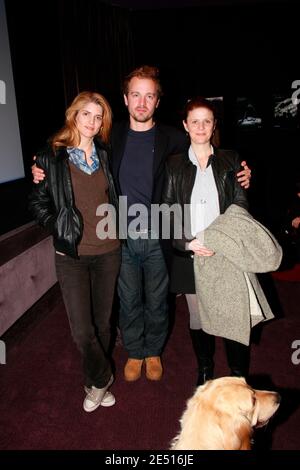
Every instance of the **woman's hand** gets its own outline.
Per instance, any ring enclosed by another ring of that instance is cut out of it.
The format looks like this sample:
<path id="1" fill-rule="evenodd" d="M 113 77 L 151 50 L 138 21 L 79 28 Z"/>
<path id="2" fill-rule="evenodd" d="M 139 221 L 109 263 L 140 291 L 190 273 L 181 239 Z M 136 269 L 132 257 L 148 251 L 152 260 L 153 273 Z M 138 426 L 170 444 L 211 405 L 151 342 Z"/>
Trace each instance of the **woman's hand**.
<path id="1" fill-rule="evenodd" d="M 205 257 L 211 256 L 215 254 L 215 252 L 207 248 L 206 249 L 196 237 L 195 239 L 191 241 L 188 245 L 188 249 L 192 251 L 198 256 L 207 256 Z"/>

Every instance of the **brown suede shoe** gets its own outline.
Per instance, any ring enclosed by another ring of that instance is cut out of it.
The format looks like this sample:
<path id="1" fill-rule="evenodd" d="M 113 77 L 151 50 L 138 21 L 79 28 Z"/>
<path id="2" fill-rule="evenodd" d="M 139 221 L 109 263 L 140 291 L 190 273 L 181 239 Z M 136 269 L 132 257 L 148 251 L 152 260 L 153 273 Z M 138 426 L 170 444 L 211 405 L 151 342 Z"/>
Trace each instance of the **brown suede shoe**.
<path id="1" fill-rule="evenodd" d="M 160 380 L 162 376 L 163 370 L 160 357 L 158 356 L 154 356 L 152 357 L 148 357 L 145 359 L 146 367 L 146 377 L 150 380 Z"/>
<path id="2" fill-rule="evenodd" d="M 141 374 L 142 365 L 144 360 L 143 359 L 139 359 L 129 358 L 125 366 L 124 371 L 124 377 L 126 381 L 135 381 L 140 378 Z"/>

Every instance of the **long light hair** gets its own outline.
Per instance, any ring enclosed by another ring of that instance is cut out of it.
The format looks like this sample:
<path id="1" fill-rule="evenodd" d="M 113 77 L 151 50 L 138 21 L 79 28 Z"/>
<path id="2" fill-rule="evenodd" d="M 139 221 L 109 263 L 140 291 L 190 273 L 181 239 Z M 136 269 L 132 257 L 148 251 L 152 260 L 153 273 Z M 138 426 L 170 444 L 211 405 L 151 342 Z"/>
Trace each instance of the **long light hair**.
<path id="1" fill-rule="evenodd" d="M 108 143 L 112 124 L 112 112 L 109 103 L 100 93 L 85 91 L 78 94 L 65 112 L 65 124 L 50 140 L 51 144 L 54 149 L 58 147 L 69 146 L 75 147 L 79 145 L 81 138 L 76 123 L 76 117 L 79 111 L 85 107 L 88 103 L 94 103 L 101 106 L 103 111 L 103 115 L 102 124 L 97 135 L 104 143 Z"/>

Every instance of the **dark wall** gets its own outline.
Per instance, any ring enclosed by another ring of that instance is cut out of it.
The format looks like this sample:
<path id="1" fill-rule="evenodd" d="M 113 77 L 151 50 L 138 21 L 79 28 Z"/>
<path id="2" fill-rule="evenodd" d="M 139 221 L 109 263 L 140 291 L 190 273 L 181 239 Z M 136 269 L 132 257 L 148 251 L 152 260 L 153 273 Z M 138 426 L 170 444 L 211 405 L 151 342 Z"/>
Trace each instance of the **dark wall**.
<path id="1" fill-rule="evenodd" d="M 132 12 L 132 24 L 135 41 L 135 55 L 137 63 L 152 63 L 160 68 L 166 96 L 161 100 L 160 113 L 161 118 L 177 124 L 180 120 L 179 110 L 189 97 L 199 94 L 205 96 L 223 96 L 225 105 L 222 139 L 223 146 L 237 148 L 253 169 L 253 176 L 250 194 L 253 213 L 274 227 L 281 222 L 288 204 L 293 180 L 297 170 L 299 175 L 299 144 L 300 130 L 299 121 L 291 127 L 283 125 L 282 129 L 274 127 L 273 112 L 273 98 L 276 93 L 291 96 L 293 91 L 291 87 L 292 82 L 298 78 L 298 33 L 293 20 L 296 14 L 295 4 L 287 1 L 270 3 L 254 2 L 242 6 L 234 5 L 158 10 Z M 237 98 L 246 96 L 254 105 L 262 120 L 261 129 L 239 129 L 236 124 L 236 108 Z"/>
<path id="2" fill-rule="evenodd" d="M 291 3 L 273 4 L 247 4 L 242 7 L 235 5 L 160 10 L 132 12 L 132 25 L 135 42 L 135 57 L 137 63 L 152 63 L 160 67 L 165 90 L 165 97 L 161 111 L 165 115 L 175 116 L 169 110 L 178 109 L 186 99 L 195 94 L 224 96 L 228 103 L 228 113 L 232 111 L 236 97 L 246 95 L 255 99 L 258 107 L 266 120 L 270 120 L 270 103 L 273 92 L 289 89 L 292 81 L 297 78 L 298 62 L 298 31 L 292 24 L 292 19 L 295 12 Z"/>

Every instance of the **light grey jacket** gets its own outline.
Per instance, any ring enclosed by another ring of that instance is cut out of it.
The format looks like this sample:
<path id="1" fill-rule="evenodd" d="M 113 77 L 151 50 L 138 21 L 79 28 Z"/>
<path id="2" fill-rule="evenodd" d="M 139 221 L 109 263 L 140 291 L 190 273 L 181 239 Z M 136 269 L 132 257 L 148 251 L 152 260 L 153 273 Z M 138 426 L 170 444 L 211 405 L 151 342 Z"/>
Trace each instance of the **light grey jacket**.
<path id="1" fill-rule="evenodd" d="M 215 255 L 208 257 L 194 256 L 194 264 L 196 291 L 202 327 L 204 331 L 210 334 L 234 340 L 249 346 L 251 328 L 261 321 L 265 321 L 274 317 L 266 298 L 255 273 L 262 273 L 277 270 L 282 258 L 282 249 L 270 231 L 250 215 L 247 210 L 239 206 L 233 204 L 207 228 L 196 236 L 203 241 L 204 246 L 215 251 Z"/>

